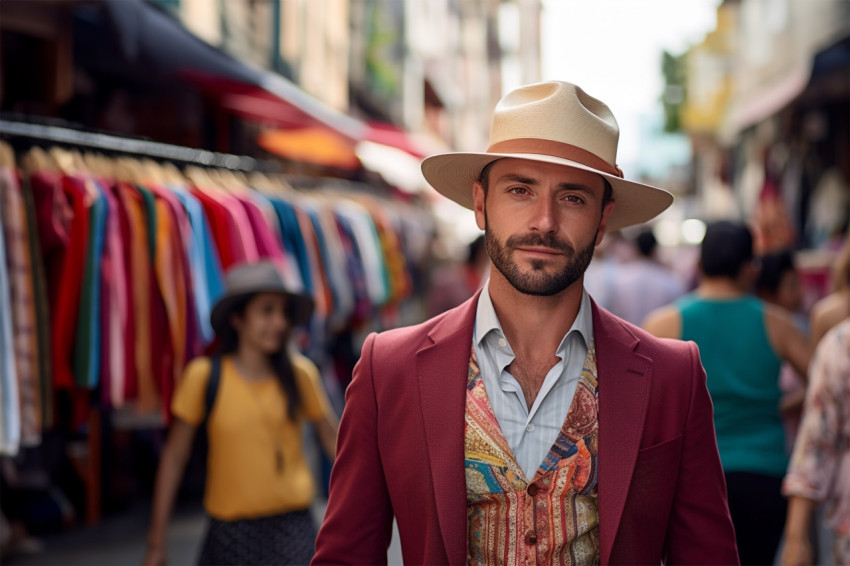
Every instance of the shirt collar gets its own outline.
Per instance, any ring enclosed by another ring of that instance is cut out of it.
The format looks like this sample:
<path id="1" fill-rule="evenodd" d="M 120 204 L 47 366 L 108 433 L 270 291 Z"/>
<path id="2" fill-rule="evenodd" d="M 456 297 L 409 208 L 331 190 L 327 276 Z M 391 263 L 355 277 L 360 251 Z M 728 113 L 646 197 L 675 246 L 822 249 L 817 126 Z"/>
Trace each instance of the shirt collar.
<path id="1" fill-rule="evenodd" d="M 480 347 L 490 332 L 494 332 L 502 338 L 504 335 L 489 294 L 489 278 L 483 287 L 478 301 L 474 331 L 474 343 Z M 583 289 L 582 297 L 579 310 L 574 323 L 562 339 L 555 354 L 563 359 L 564 351 L 566 347 L 567 339 L 574 330 L 582 338 L 586 347 L 590 347 L 593 342 L 593 332 L 592 309 L 588 293 Z"/>

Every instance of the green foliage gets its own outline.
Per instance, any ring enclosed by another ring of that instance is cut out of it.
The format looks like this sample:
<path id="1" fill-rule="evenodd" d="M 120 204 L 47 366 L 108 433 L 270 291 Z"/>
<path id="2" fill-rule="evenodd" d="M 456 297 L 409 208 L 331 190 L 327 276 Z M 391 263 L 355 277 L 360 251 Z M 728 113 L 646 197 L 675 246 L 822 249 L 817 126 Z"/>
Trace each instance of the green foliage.
<path id="1" fill-rule="evenodd" d="M 686 100 L 686 54 L 674 55 L 665 50 L 662 54 L 661 66 L 664 79 L 664 90 L 661 97 L 665 115 L 664 126 L 664 131 L 670 133 L 681 132 L 681 126 L 680 111 Z"/>

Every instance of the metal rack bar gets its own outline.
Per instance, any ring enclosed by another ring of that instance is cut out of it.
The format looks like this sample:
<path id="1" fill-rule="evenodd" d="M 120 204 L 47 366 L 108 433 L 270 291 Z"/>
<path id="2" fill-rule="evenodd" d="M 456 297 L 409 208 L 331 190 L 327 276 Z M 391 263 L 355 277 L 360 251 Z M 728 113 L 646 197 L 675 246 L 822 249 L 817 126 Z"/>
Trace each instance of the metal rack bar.
<path id="1" fill-rule="evenodd" d="M 147 156 L 153 158 L 196 164 L 208 167 L 217 167 L 245 171 L 253 171 L 258 169 L 258 161 L 252 157 L 221 153 L 145 140 L 126 138 L 106 134 L 83 131 L 65 127 L 35 124 L 0 119 L 0 136 L 9 136 L 48 141 L 121 153 Z"/>

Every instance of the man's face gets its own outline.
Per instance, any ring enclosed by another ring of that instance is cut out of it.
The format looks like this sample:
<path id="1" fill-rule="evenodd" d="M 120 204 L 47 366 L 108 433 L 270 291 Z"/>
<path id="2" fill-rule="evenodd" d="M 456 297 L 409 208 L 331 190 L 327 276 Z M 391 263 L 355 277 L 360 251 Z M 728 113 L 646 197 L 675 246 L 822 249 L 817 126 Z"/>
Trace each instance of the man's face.
<path id="1" fill-rule="evenodd" d="M 615 207 L 611 200 L 603 208 L 604 180 L 597 174 L 560 165 L 507 158 L 494 162 L 489 173 L 489 185 L 486 196 L 481 183 L 475 183 L 473 190 L 475 216 L 479 228 L 485 230 L 487 249 L 494 266 L 516 290 L 529 295 L 548 296 L 561 292 L 580 279 L 592 259 L 594 247 L 601 242 L 609 216 Z"/>

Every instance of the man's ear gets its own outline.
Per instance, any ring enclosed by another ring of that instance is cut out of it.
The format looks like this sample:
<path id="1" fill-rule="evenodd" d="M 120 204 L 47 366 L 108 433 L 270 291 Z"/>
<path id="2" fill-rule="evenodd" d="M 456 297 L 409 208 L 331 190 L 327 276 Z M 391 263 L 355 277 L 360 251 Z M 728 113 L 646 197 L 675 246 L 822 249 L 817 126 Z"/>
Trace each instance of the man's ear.
<path id="1" fill-rule="evenodd" d="M 476 181 L 473 185 L 473 210 L 475 215 L 476 223 L 479 229 L 484 230 L 486 226 L 485 215 L 484 211 L 486 195 L 482 184 Z"/>
<path id="2" fill-rule="evenodd" d="M 595 245 L 598 246 L 604 237 L 608 221 L 616 206 L 616 202 L 614 200 L 610 200 L 603 206 L 602 215 L 599 225 Z"/>

